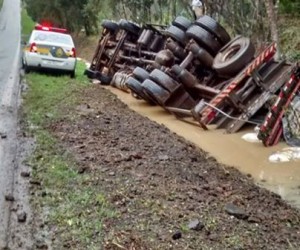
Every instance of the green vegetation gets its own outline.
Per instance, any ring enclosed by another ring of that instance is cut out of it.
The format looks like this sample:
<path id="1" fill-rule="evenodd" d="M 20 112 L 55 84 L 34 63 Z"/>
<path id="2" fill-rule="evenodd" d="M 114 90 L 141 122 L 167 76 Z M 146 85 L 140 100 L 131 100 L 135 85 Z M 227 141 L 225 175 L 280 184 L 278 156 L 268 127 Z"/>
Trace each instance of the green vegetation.
<path id="1" fill-rule="evenodd" d="M 5 0 L 0 0 L 0 11 L 2 9 L 3 1 Z"/>
<path id="2" fill-rule="evenodd" d="M 46 219 L 48 226 L 56 226 L 59 232 L 55 237 L 59 240 L 53 244 L 55 249 L 62 249 L 64 244 L 72 244 L 72 241 L 75 237 L 77 249 L 99 249 L 95 243 L 99 245 L 102 239 L 101 236 L 102 222 L 104 218 L 114 216 L 105 198 L 97 186 L 87 184 L 91 182 L 91 175 L 83 174 L 78 174 L 78 167 L 72 157 L 57 141 L 52 135 L 48 128 L 53 122 L 63 119 L 75 119 L 67 115 L 66 110 L 72 106 L 76 105 L 76 100 L 82 91 L 87 85 L 87 81 L 83 73 L 85 66 L 84 62 L 79 62 L 77 69 L 77 79 L 71 79 L 67 76 L 51 76 L 43 74 L 33 73 L 26 76 L 26 79 L 29 86 L 29 91 L 24 97 L 24 117 L 27 122 L 27 131 L 36 138 L 36 148 L 28 163 L 33 169 L 32 177 L 34 182 L 40 182 L 43 187 L 35 192 L 39 193 L 32 201 L 32 205 L 38 214 L 42 214 L 45 208 L 50 212 Z"/>
<path id="3" fill-rule="evenodd" d="M 22 28 L 22 35 L 25 36 L 29 36 L 34 27 L 35 23 L 33 21 L 28 15 L 26 9 L 22 9 L 21 16 L 22 24 L 21 22 Z"/>

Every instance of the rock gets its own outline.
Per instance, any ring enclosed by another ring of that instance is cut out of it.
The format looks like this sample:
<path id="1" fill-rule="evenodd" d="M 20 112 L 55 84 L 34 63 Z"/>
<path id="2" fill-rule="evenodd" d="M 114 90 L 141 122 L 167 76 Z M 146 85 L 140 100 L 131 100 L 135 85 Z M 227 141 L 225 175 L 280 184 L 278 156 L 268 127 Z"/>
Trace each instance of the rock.
<path id="1" fill-rule="evenodd" d="M 231 203 L 227 203 L 225 206 L 225 210 L 228 214 L 233 216 L 239 219 L 246 219 L 250 216 L 248 215 L 247 215 L 246 211 Z"/>
<path id="2" fill-rule="evenodd" d="M 21 177 L 27 178 L 28 177 L 30 177 L 30 172 L 24 171 L 22 173 L 21 171 L 21 175 L 20 173 Z"/>
<path id="3" fill-rule="evenodd" d="M 174 240 L 178 240 L 178 239 L 182 238 L 182 233 L 179 231 L 175 232 L 172 236 L 173 241 Z"/>
<path id="4" fill-rule="evenodd" d="M 21 212 L 17 214 L 18 222 L 24 223 L 26 221 L 27 217 L 27 216 L 26 212 L 22 211 L 24 212 Z"/>
<path id="5" fill-rule="evenodd" d="M 15 200 L 13 195 L 9 194 L 7 195 L 5 195 L 5 199 L 6 201 L 10 201 L 13 202 Z"/>
<path id="6" fill-rule="evenodd" d="M 247 221 L 250 223 L 260 223 L 261 221 L 262 220 L 258 217 L 254 216 L 250 216 Z"/>
<path id="7" fill-rule="evenodd" d="M 197 219 L 192 221 L 188 224 L 188 228 L 191 230 L 200 231 L 204 228 L 204 224 L 202 223 Z"/>
<path id="8" fill-rule="evenodd" d="M 43 239 L 38 239 L 36 242 L 36 248 L 39 249 L 44 249 L 44 250 L 48 249 L 48 245 L 46 243 Z"/>
<path id="9" fill-rule="evenodd" d="M 88 168 L 87 166 L 81 166 L 80 168 L 79 166 L 78 173 L 81 174 L 82 174 L 86 172 Z"/>
<path id="10" fill-rule="evenodd" d="M 108 175 L 111 176 L 115 176 L 115 172 L 111 171 L 113 172 L 109 172 Z"/>
<path id="11" fill-rule="evenodd" d="M 0 136 L 2 139 L 6 139 L 7 138 L 7 134 L 0 132 Z"/>
<path id="12" fill-rule="evenodd" d="M 158 158 L 160 161 L 164 161 L 169 160 L 169 157 L 166 155 L 162 155 L 158 156 Z"/>
<path id="13" fill-rule="evenodd" d="M 33 185 L 37 185 L 40 186 L 41 184 L 41 182 L 37 180 L 30 180 L 30 182 L 29 183 Z"/>

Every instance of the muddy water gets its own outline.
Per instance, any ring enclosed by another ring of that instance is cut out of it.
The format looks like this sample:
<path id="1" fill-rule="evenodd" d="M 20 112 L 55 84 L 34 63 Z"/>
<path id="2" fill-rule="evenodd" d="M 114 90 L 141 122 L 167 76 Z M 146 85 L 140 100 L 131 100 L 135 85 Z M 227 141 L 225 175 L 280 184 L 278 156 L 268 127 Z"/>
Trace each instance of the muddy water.
<path id="1" fill-rule="evenodd" d="M 242 172 L 247 174 L 251 174 L 256 181 L 258 185 L 262 186 L 280 195 L 291 204 L 300 208 L 300 160 L 286 163 L 270 163 L 269 156 L 275 152 L 287 147 L 286 144 L 282 143 L 274 147 L 266 148 L 260 143 L 251 143 L 244 141 L 241 137 L 250 130 L 245 130 L 235 134 L 226 134 L 221 130 L 215 130 L 212 128 L 208 131 L 203 131 L 199 126 L 184 122 L 177 119 L 172 115 L 165 111 L 160 107 L 156 107 L 150 106 L 143 101 L 135 99 L 129 94 L 113 88 L 108 88 L 132 109 L 144 116 L 156 122 L 164 125 L 177 134 L 185 138 L 195 144 L 215 158 L 219 161 L 227 165 L 234 166 Z"/>

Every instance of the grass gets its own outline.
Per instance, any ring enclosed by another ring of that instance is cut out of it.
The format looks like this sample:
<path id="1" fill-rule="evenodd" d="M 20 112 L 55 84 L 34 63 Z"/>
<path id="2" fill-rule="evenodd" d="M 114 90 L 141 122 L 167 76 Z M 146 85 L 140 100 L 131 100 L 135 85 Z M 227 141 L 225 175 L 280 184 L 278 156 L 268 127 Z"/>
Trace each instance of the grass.
<path id="1" fill-rule="evenodd" d="M 26 9 L 23 8 L 21 13 L 21 17 L 22 23 L 21 22 L 22 28 L 22 35 L 25 36 L 29 36 L 35 25 L 35 23 L 28 15 Z"/>
<path id="2" fill-rule="evenodd" d="M 28 159 L 28 163 L 32 168 L 32 177 L 34 181 L 42 183 L 42 190 L 36 190 L 37 194 L 32 201 L 32 206 L 37 213 L 42 215 L 45 209 L 49 212 L 46 220 L 49 227 L 54 226 L 58 229 L 55 236 L 58 240 L 54 242 L 54 249 L 63 249 L 66 245 L 78 249 L 98 249 L 102 238 L 102 225 L 103 219 L 114 216 L 114 212 L 109 207 L 109 205 L 101 191 L 97 185 L 92 185 L 92 176 L 78 173 L 76 163 L 72 157 L 59 143 L 51 134 L 47 129 L 49 125 L 60 119 L 74 119 L 74 117 L 66 116 L 65 110 L 77 104 L 77 98 L 80 94 L 82 89 L 87 86 L 87 80 L 83 73 L 85 66 L 84 62 L 79 62 L 77 66 L 77 75 L 76 79 L 72 79 L 67 76 L 54 76 L 38 73 L 34 73 L 26 75 L 26 79 L 29 86 L 29 91 L 24 96 L 24 103 L 23 107 L 24 115 L 28 125 L 27 129 L 36 139 L 36 148 L 32 156 Z"/>
<path id="3" fill-rule="evenodd" d="M 4 0 L 0 0 L 0 11 L 2 9 L 3 3 Z"/>
<path id="4" fill-rule="evenodd" d="M 71 107 L 76 106 L 82 90 L 88 86 L 88 80 L 83 74 L 86 67 L 82 61 L 78 61 L 76 69 L 76 78 L 72 79 L 68 76 L 49 75 L 44 73 L 33 73 L 26 75 L 26 81 L 28 85 L 28 92 L 23 95 L 24 100 L 22 109 L 25 127 L 24 129 L 36 139 L 36 147 L 32 155 L 27 161 L 28 165 L 32 167 L 32 179 L 33 183 L 41 183 L 41 186 L 33 187 L 34 195 L 31 199 L 31 204 L 33 209 L 33 213 L 38 215 L 38 218 L 42 218 L 47 226 L 45 231 L 51 231 L 55 240 L 52 245 L 53 249 L 62 249 L 66 248 L 75 249 L 98 249 L 102 241 L 102 228 L 104 219 L 115 216 L 108 203 L 99 186 L 93 184 L 93 177 L 89 174 L 81 174 L 77 172 L 79 168 L 72 156 L 59 142 L 51 133 L 48 128 L 52 124 L 61 119 L 77 119 L 66 111 Z M 32 30 L 34 23 L 27 15 L 26 11 L 22 10 L 22 28 L 23 34 L 28 35 Z"/>

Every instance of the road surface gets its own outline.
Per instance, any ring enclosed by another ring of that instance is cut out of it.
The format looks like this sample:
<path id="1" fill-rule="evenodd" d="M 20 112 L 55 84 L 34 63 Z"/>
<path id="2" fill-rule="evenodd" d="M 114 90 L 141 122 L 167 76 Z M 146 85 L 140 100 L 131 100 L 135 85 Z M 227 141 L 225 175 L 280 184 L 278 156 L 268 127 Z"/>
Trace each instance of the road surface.
<path id="1" fill-rule="evenodd" d="M 0 249 L 4 248 L 7 244 L 9 228 L 10 209 L 12 204 L 13 203 L 5 200 L 5 195 L 13 194 L 14 169 L 16 165 L 17 139 L 16 141 L 17 121 L 17 108 L 19 89 L 20 50 L 20 0 L 4 0 L 3 8 L 0 12 Z"/>

